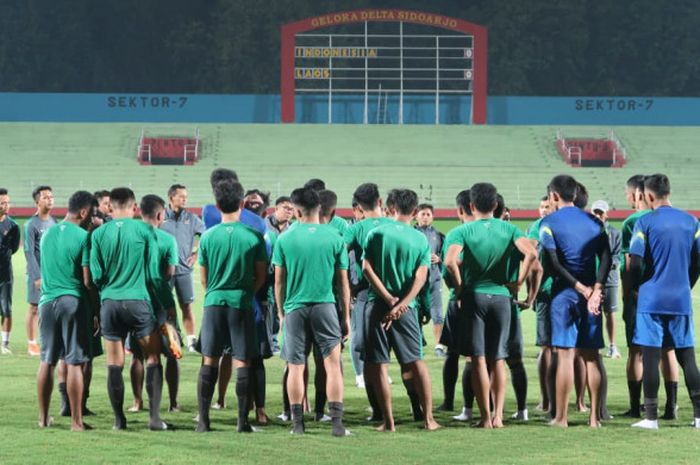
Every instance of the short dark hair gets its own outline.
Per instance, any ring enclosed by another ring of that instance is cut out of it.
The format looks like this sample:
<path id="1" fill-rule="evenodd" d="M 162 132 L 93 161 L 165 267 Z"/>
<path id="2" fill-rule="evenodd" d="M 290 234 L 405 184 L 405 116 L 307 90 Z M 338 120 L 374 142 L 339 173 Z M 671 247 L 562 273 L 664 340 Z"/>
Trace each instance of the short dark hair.
<path id="1" fill-rule="evenodd" d="M 326 185 L 324 181 L 320 179 L 316 178 L 312 178 L 305 183 L 303 187 L 309 188 L 313 189 L 317 191 L 321 191 L 326 189 Z"/>
<path id="2" fill-rule="evenodd" d="M 125 208 L 131 203 L 135 202 L 136 198 L 134 192 L 130 188 L 126 187 L 119 187 L 111 190 L 110 193 L 110 200 L 115 208 Z"/>
<path id="3" fill-rule="evenodd" d="M 186 186 L 181 184 L 172 184 L 168 190 L 167 194 L 168 198 L 171 198 L 176 195 L 177 191 L 177 190 L 182 189 L 186 190 Z"/>
<path id="4" fill-rule="evenodd" d="M 408 189 L 393 189 L 393 203 L 398 213 L 402 215 L 411 215 L 417 207 L 418 203 L 418 196 L 415 191 Z"/>
<path id="5" fill-rule="evenodd" d="M 94 196 L 98 202 L 102 200 L 102 198 L 111 196 L 110 195 L 110 192 L 107 190 L 99 190 L 93 193 Z"/>
<path id="6" fill-rule="evenodd" d="M 656 196 L 660 198 L 664 198 L 670 195 L 671 191 L 671 186 L 669 178 L 664 174 L 657 173 L 650 176 L 645 177 L 644 184 L 646 190 L 656 194 Z"/>
<path id="7" fill-rule="evenodd" d="M 52 192 L 52 188 L 50 186 L 46 185 L 40 185 L 35 188 L 32 192 L 32 197 L 36 204 L 36 202 L 38 202 L 40 195 L 41 192 L 47 190 Z"/>
<path id="8" fill-rule="evenodd" d="M 225 179 L 227 180 L 222 180 L 215 184 L 213 190 L 217 207 L 224 213 L 228 214 L 237 212 L 244 197 L 244 190 L 240 183 L 232 179 Z"/>
<path id="9" fill-rule="evenodd" d="M 490 213 L 494 211 L 497 206 L 497 189 L 492 183 L 475 183 L 470 189 L 470 195 L 471 201 L 479 212 L 484 213 Z"/>
<path id="10" fill-rule="evenodd" d="M 496 196 L 497 200 L 496 205 L 496 209 L 494 210 L 493 215 L 496 218 L 500 218 L 502 217 L 506 207 L 505 206 L 505 202 L 503 196 L 499 193 L 498 192 Z"/>
<path id="11" fill-rule="evenodd" d="M 275 206 L 277 206 L 283 203 L 287 202 L 291 202 L 291 200 L 289 196 L 279 196 L 275 201 Z"/>
<path id="12" fill-rule="evenodd" d="M 573 202 L 575 206 L 581 209 L 585 209 L 588 203 L 589 195 L 586 187 L 582 184 L 577 182 L 576 196 Z"/>
<path id="13" fill-rule="evenodd" d="M 307 187 L 302 187 L 294 190 L 291 194 L 291 200 L 293 204 L 306 213 L 309 213 L 320 206 L 320 200 L 318 192 L 311 188 Z"/>
<path id="14" fill-rule="evenodd" d="M 432 212 L 434 212 L 434 207 L 432 204 L 426 203 L 422 203 L 418 205 L 417 208 L 419 211 L 423 210 L 428 209 Z"/>
<path id="15" fill-rule="evenodd" d="M 358 205 L 364 209 L 369 210 L 376 208 L 380 199 L 379 189 L 376 183 L 364 183 L 357 187 L 353 194 L 353 201 L 356 201 Z"/>
<path id="16" fill-rule="evenodd" d="M 572 176 L 566 175 L 558 175 L 552 179 L 547 187 L 548 191 L 551 192 L 557 193 L 564 202 L 573 202 L 576 196 L 578 183 Z"/>
<path id="17" fill-rule="evenodd" d="M 384 204 L 387 209 L 393 208 L 395 205 L 395 197 L 397 189 L 390 189 L 387 193 L 386 197 L 385 204 Z"/>
<path id="18" fill-rule="evenodd" d="M 333 213 L 336 208 L 337 204 L 337 194 L 330 190 L 322 190 L 318 192 L 321 209 L 321 214 L 325 217 L 329 217 Z"/>
<path id="19" fill-rule="evenodd" d="M 259 215 L 263 214 L 269 205 L 270 192 L 264 192 L 258 189 L 252 189 L 244 193 L 244 197 L 248 197 L 250 195 L 257 195 L 261 197 L 262 203 L 260 206 L 253 209 L 248 206 L 245 206 L 255 213 Z"/>
<path id="20" fill-rule="evenodd" d="M 77 214 L 83 209 L 90 209 L 97 205 L 97 201 L 94 195 L 86 191 L 82 190 L 76 192 L 69 197 L 68 208 L 68 212 L 72 214 Z"/>
<path id="21" fill-rule="evenodd" d="M 210 183 L 213 190 L 216 184 L 222 181 L 226 180 L 230 180 L 238 182 L 238 176 L 236 172 L 232 170 L 224 168 L 216 168 L 211 172 L 210 179 Z"/>
<path id="22" fill-rule="evenodd" d="M 637 174 L 632 176 L 627 180 L 626 185 L 629 188 L 635 189 L 639 189 L 640 191 L 644 191 L 645 176 L 640 174 Z"/>
<path id="23" fill-rule="evenodd" d="M 0 195 L 8 195 L 8 190 L 5 188 L 0 188 Z"/>
<path id="24" fill-rule="evenodd" d="M 140 204 L 141 217 L 154 218 L 158 212 L 166 209 L 165 201 L 160 197 L 154 194 L 149 194 L 141 198 Z"/>
<path id="25" fill-rule="evenodd" d="M 462 208 L 467 215 L 472 215 L 471 207 L 470 205 L 471 199 L 470 190 L 466 189 L 459 192 L 456 197 L 455 200 L 457 206 Z"/>
<path id="26" fill-rule="evenodd" d="M 541 202 L 550 200 L 549 199 L 549 197 L 546 195 L 542 197 L 540 201 Z"/>

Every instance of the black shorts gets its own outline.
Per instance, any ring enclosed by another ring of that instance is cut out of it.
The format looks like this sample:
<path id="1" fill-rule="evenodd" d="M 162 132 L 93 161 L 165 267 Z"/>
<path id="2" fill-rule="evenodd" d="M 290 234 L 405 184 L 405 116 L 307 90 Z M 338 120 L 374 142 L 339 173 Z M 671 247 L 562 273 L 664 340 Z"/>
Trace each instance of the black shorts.
<path id="1" fill-rule="evenodd" d="M 551 296 L 545 296 L 541 297 L 539 295 L 535 302 L 536 324 L 536 345 L 541 347 L 546 346 L 551 346 L 552 333 L 551 330 Z"/>
<path id="2" fill-rule="evenodd" d="M 68 365 L 77 365 L 90 361 L 90 346 L 89 331 L 86 314 L 87 308 L 79 297 L 65 295 L 40 305 L 39 310 L 39 325 L 41 348 L 41 361 L 55 366 L 62 357 Z"/>
<path id="3" fill-rule="evenodd" d="M 389 329 L 385 330 L 383 326 L 383 319 L 390 310 L 383 300 L 368 301 L 365 311 L 365 342 L 364 361 L 370 363 L 390 363 L 390 350 L 393 350 L 400 364 L 407 364 L 423 359 L 423 336 L 417 309 L 410 309 L 397 320 L 393 321 Z"/>
<path id="4" fill-rule="evenodd" d="M 440 338 L 440 343 L 446 346 L 449 353 L 457 353 L 467 357 L 470 353 L 470 341 L 466 332 L 464 313 L 458 307 L 457 299 L 449 299 L 447 307 L 447 311 L 443 328 Z"/>
<path id="5" fill-rule="evenodd" d="M 511 298 L 507 296 L 478 293 L 464 295 L 462 302 L 462 308 L 465 313 L 467 331 L 471 339 L 471 356 L 484 357 L 494 360 L 504 359 L 508 357 L 507 346 L 511 323 Z"/>
<path id="6" fill-rule="evenodd" d="M 632 295 L 623 296 L 623 310 L 622 317 L 625 324 L 625 332 L 627 347 L 635 346 L 633 342 L 635 333 L 637 311 L 636 313 L 637 299 Z"/>
<path id="7" fill-rule="evenodd" d="M 322 358 L 326 359 L 336 347 L 341 344 L 342 338 L 341 329 L 335 303 L 320 303 L 312 304 L 293 310 L 285 315 L 283 323 L 283 338 L 281 350 L 281 357 L 290 364 L 299 365 L 305 364 L 312 345 L 315 345 Z"/>
<path id="8" fill-rule="evenodd" d="M 510 327 L 507 344 L 508 358 L 522 358 L 524 349 L 524 345 L 520 312 L 516 305 L 512 304 L 511 307 L 511 316 Z"/>
<path id="9" fill-rule="evenodd" d="M 234 359 L 242 361 L 252 360 L 260 356 L 254 310 L 250 309 L 238 309 L 222 306 L 206 306 L 202 318 L 199 340 L 202 355 L 209 357 L 221 357 L 224 353 L 225 348 L 231 348 L 229 353 Z"/>
<path id="10" fill-rule="evenodd" d="M 0 282 L 0 317 L 5 318 L 12 318 L 12 299 L 13 281 L 9 280 L 11 281 Z"/>
<path id="11" fill-rule="evenodd" d="M 124 341 L 131 332 L 137 339 L 141 339 L 152 334 L 156 329 L 157 323 L 149 301 L 143 300 L 117 300 L 105 299 L 102 303 L 100 311 L 103 337 L 109 341 Z"/>

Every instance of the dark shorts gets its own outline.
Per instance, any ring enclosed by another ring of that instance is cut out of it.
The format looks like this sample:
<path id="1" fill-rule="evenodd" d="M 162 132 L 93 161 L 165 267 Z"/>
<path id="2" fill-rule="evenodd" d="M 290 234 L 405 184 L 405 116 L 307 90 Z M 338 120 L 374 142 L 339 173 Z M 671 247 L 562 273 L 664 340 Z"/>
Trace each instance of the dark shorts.
<path id="1" fill-rule="evenodd" d="M 633 342 L 636 345 L 650 347 L 682 349 L 694 347 L 694 328 L 692 315 L 677 315 L 642 313 L 637 312 L 636 321 L 636 330 Z"/>
<path id="2" fill-rule="evenodd" d="M 209 357 L 222 357 L 225 349 L 229 348 L 227 355 L 231 355 L 234 359 L 243 361 L 255 359 L 260 355 L 255 318 L 255 312 L 251 309 L 238 309 L 221 306 L 209 306 L 204 308 L 199 339 L 202 355 Z"/>
<path id="3" fill-rule="evenodd" d="M 315 345 L 322 358 L 326 358 L 342 341 L 341 329 L 335 304 L 331 303 L 311 304 L 294 310 L 285 315 L 283 325 L 283 339 L 281 351 L 281 357 L 290 364 L 299 365 L 305 364 L 312 344 Z"/>
<path id="4" fill-rule="evenodd" d="M 464 314 L 458 307 L 457 300 L 449 299 L 447 307 L 447 311 L 443 328 L 440 338 L 440 343 L 446 346 L 449 353 L 457 353 L 466 356 L 470 355 L 470 349 L 471 343 L 466 330 Z"/>
<path id="5" fill-rule="evenodd" d="M 586 299 L 572 288 L 567 288 L 554 295 L 552 300 L 551 311 L 552 346 L 562 348 L 599 349 L 604 347 L 602 324 L 602 314 L 594 315 L 588 312 Z"/>
<path id="6" fill-rule="evenodd" d="M 541 296 L 543 297 L 538 297 L 535 303 L 536 323 L 536 345 L 541 347 L 544 346 L 551 346 L 552 333 L 551 330 L 551 296 Z"/>
<path id="7" fill-rule="evenodd" d="M 191 272 L 187 274 L 174 275 L 171 281 L 171 286 L 175 289 L 178 301 L 181 305 L 186 304 L 190 304 L 194 302 L 194 295 L 193 276 Z"/>
<path id="8" fill-rule="evenodd" d="M 636 308 L 637 302 L 633 295 L 623 296 L 623 310 L 622 317 L 625 324 L 625 332 L 627 347 L 635 346 L 634 339 L 636 324 Z"/>
<path id="9" fill-rule="evenodd" d="M 78 297 L 70 296 L 60 296 L 54 300 L 43 304 L 39 308 L 39 325 L 41 349 L 41 361 L 55 366 L 62 357 L 68 365 L 77 365 L 90 361 L 89 332 L 86 314 L 87 308 Z"/>
<path id="10" fill-rule="evenodd" d="M 27 276 L 27 302 L 32 305 L 38 305 L 41 297 L 41 293 L 40 289 L 36 289 L 33 281 Z"/>
<path id="11" fill-rule="evenodd" d="M 507 348 L 508 358 L 522 358 L 524 349 L 523 335 L 522 330 L 522 324 L 519 310 L 516 305 L 511 305 L 511 316 L 510 329 L 507 342 Z"/>
<path id="12" fill-rule="evenodd" d="M 12 299 L 13 281 L 7 281 L 5 282 L 0 282 L 0 317 L 5 318 L 12 318 Z"/>
<path id="13" fill-rule="evenodd" d="M 613 313 L 617 312 L 618 308 L 618 286 L 612 286 L 604 288 L 604 296 L 602 308 L 605 313 Z"/>
<path id="14" fill-rule="evenodd" d="M 397 320 L 393 321 L 389 329 L 385 330 L 382 323 L 385 316 L 390 310 L 385 302 L 381 300 L 368 301 L 365 311 L 365 342 L 364 361 L 370 363 L 379 363 L 384 364 L 390 362 L 390 351 L 393 350 L 400 364 L 407 364 L 423 359 L 423 336 L 417 310 L 411 308 Z"/>
<path id="15" fill-rule="evenodd" d="M 471 293 L 464 296 L 462 302 L 462 309 L 465 313 L 466 330 L 471 340 L 470 352 L 472 356 L 483 357 L 494 360 L 504 359 L 508 357 L 508 340 L 510 332 L 512 299 L 506 296 L 478 293 Z"/>
<path id="16" fill-rule="evenodd" d="M 364 316 L 367 303 L 368 294 L 368 290 L 362 290 L 357 294 L 355 302 L 352 308 L 350 316 L 351 332 L 351 338 L 350 342 L 352 350 L 361 354 L 364 350 L 364 337 L 365 333 L 364 328 Z"/>
<path id="17" fill-rule="evenodd" d="M 153 333 L 156 329 L 157 323 L 149 302 L 145 300 L 117 300 L 105 299 L 102 303 L 100 311 L 103 337 L 109 341 L 124 341 L 131 332 L 137 339 L 141 339 Z"/>
<path id="18" fill-rule="evenodd" d="M 129 350 L 135 358 L 143 359 L 144 355 L 138 339 L 133 333 L 130 333 L 125 341 L 125 349 Z M 156 323 L 158 328 L 167 321 L 174 326 L 181 348 L 183 344 L 183 340 L 180 327 L 177 318 L 173 319 L 167 319 L 167 313 L 163 311 L 164 312 L 157 312 L 156 319 Z M 172 355 L 168 348 L 168 342 L 166 336 L 161 333 L 160 335 L 161 339 L 161 354 L 167 357 L 173 356 Z"/>
<path id="19" fill-rule="evenodd" d="M 431 282 L 430 291 L 430 298 L 431 306 L 430 310 L 431 318 L 434 324 L 444 324 L 444 316 L 442 298 L 442 280 Z"/>

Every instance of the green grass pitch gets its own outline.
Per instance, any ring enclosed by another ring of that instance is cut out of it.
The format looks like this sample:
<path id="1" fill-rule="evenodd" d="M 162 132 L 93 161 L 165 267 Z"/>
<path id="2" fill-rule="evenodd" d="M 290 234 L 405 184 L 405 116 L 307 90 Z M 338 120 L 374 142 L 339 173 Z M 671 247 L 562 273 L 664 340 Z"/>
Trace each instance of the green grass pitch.
<path id="1" fill-rule="evenodd" d="M 508 422 L 506 429 L 495 431 L 476 430 L 450 419 L 453 414 L 437 413 L 437 419 L 445 428 L 428 434 L 410 420 L 409 407 L 396 362 L 392 364 L 394 407 L 397 414 L 397 434 L 379 434 L 364 421 L 367 403 L 364 392 L 356 388 L 348 353 L 344 354 L 346 424 L 356 435 L 343 439 L 331 438 L 328 424 L 316 425 L 307 418 L 308 435 L 291 438 L 288 425 L 275 422 L 256 435 L 235 434 L 235 414 L 233 409 L 212 412 L 213 433 L 203 435 L 194 433 L 192 419 L 196 412 L 195 382 L 201 357 L 187 353 L 182 362 L 180 402 L 184 411 L 176 414 L 163 412 L 164 419 L 177 427 L 178 431 L 154 433 L 147 430 L 147 413 L 128 414 L 130 429 L 124 433 L 111 431 L 112 415 L 106 391 L 106 372 L 104 356 L 95 360 L 94 376 L 89 406 L 98 415 L 86 419 L 96 429 L 82 434 L 70 433 L 68 418 L 57 417 L 58 395 L 54 394 L 51 410 L 56 419 L 55 426 L 47 430 L 37 429 L 36 372 L 39 360 L 27 356 L 24 325 L 25 305 L 25 263 L 21 251 L 15 255 L 13 355 L 0 358 L 0 465 L 63 463 L 75 465 L 90 464 L 227 464 L 250 463 L 303 464 L 309 463 L 336 464 L 362 463 L 385 464 L 515 463 L 520 464 L 619 464 L 642 463 L 696 464 L 700 445 L 700 432 L 690 429 L 692 410 L 682 380 L 679 390 L 680 421 L 662 422 L 662 429 L 656 432 L 634 430 L 629 427 L 630 421 L 619 416 L 628 406 L 623 360 L 605 360 L 609 378 L 609 407 L 616 418 L 599 431 L 586 428 L 586 414 L 571 413 L 571 428 L 564 430 L 548 428 L 535 410 L 539 393 L 535 367 L 534 314 L 528 310 L 522 314 L 526 348 L 525 361 L 529 378 L 528 405 L 532 419 L 526 424 Z M 267 411 L 274 418 L 281 410 L 281 359 L 275 357 L 267 361 Z M 426 349 L 426 359 L 431 372 L 435 406 L 442 401 L 441 361 Z M 507 417 L 515 410 L 514 396 L 509 386 L 506 405 Z M 197 300 L 194 306 L 199 322 L 202 308 L 202 291 L 197 286 Z M 458 383 L 455 405 L 460 406 L 461 388 Z M 232 385 L 228 399 L 230 405 L 236 404 Z M 432 349 L 432 332 L 426 327 L 426 336 Z M 131 399 L 126 371 L 127 406 Z M 623 326 L 618 325 L 618 339 L 623 340 Z M 698 306 L 700 295 L 695 291 L 693 302 Z"/>

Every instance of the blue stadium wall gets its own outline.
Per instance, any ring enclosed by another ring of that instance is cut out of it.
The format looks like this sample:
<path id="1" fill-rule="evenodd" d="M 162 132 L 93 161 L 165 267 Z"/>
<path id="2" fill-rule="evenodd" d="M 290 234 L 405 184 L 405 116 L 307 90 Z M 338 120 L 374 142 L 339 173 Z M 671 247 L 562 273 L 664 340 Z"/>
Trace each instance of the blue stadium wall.
<path id="1" fill-rule="evenodd" d="M 76 122 L 275 123 L 280 121 L 280 95 L 94 94 L 0 93 L 0 121 Z M 525 97 L 493 96 L 488 99 L 488 124 L 540 125 L 666 125 L 683 126 L 700 125 L 700 98 L 606 97 Z M 301 123 L 328 123 L 328 96 L 324 94 L 296 96 L 296 120 Z M 364 97 L 360 95 L 334 95 L 331 116 L 333 123 L 361 124 L 364 116 Z M 411 124 L 435 124 L 435 96 L 409 96 L 404 98 L 404 122 Z M 470 97 L 443 96 L 440 100 L 440 124 L 469 124 Z M 390 96 L 384 105 L 386 111 L 380 111 L 376 95 L 368 99 L 368 123 L 386 122 L 395 124 L 398 119 L 398 96 Z"/>

